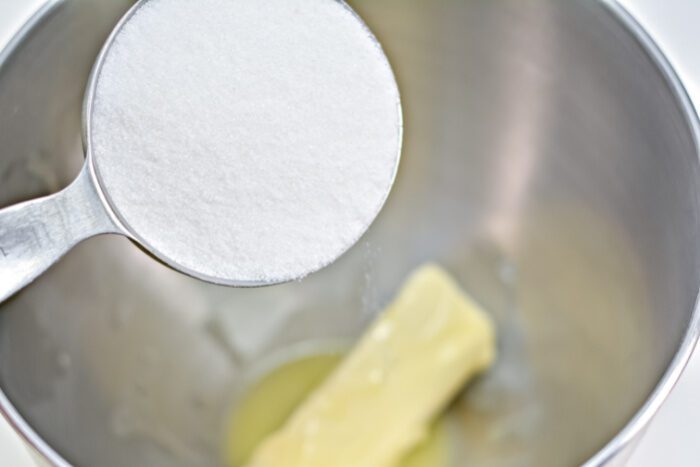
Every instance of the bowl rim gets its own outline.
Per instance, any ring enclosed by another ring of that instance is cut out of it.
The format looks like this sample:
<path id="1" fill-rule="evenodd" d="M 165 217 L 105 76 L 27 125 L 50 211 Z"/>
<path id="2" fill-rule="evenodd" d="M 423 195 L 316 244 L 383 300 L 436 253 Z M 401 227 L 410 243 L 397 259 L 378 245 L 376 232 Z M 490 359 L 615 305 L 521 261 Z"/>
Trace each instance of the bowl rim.
<path id="1" fill-rule="evenodd" d="M 660 379 L 643 404 L 616 435 L 583 465 L 587 467 L 601 466 L 609 463 L 627 448 L 640 439 L 644 431 L 674 388 L 688 363 L 700 337 L 700 292 L 696 296 L 686 330 L 674 355 Z M 684 84 L 667 57 L 660 47 L 638 20 L 617 0 L 598 0 L 621 26 L 629 32 L 657 67 L 686 119 L 695 147 L 696 162 L 700 161 L 700 122 L 696 108 Z"/>
<path id="2" fill-rule="evenodd" d="M 659 381 L 641 406 L 618 433 L 582 465 L 586 467 L 602 466 L 609 463 L 633 445 L 639 438 L 677 383 L 691 356 L 700 338 L 700 293 L 695 300 L 688 325 L 675 353 Z M 661 73 L 663 78 L 685 117 L 694 142 L 696 157 L 700 162 L 700 121 L 695 107 L 683 83 L 665 54 L 646 30 L 628 10 L 617 0 L 596 0 L 638 43 Z M 40 455 L 43 460 L 57 467 L 71 467 L 70 463 L 47 443 L 29 424 L 14 406 L 0 386 L 0 413 L 14 430 L 36 454 Z M 44 0 L 24 23 L 20 25 L 5 44 L 0 43 L 0 68 L 12 56 L 15 51 L 34 30 L 59 10 L 66 0 Z"/>

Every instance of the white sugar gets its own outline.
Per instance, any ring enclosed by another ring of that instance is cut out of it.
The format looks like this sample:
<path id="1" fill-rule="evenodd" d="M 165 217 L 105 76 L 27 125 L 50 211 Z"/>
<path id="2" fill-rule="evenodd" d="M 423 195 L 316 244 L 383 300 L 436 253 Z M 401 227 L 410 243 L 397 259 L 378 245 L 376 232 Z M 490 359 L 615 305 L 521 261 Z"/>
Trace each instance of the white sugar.
<path id="1" fill-rule="evenodd" d="M 274 282 L 298 278 L 328 264 L 358 240 L 380 209 L 393 179 L 400 147 L 401 121 L 398 91 L 385 56 L 363 25 L 343 3 L 332 0 L 149 0 L 127 21 L 105 58 L 95 89 L 89 136 L 93 163 L 108 201 L 121 221 L 152 251 L 167 262 L 199 276 L 219 281 Z"/>

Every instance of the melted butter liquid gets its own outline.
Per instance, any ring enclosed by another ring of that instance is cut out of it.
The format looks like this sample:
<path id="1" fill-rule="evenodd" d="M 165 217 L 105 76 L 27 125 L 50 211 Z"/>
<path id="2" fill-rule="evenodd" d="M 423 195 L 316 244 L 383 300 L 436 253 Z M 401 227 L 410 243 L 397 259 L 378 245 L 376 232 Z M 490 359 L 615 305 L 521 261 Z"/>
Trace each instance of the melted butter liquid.
<path id="1" fill-rule="evenodd" d="M 226 465 L 230 467 L 244 467 L 258 445 L 269 435 L 281 427 L 297 406 L 326 378 L 342 359 L 342 353 L 320 353 L 300 357 L 282 364 L 254 383 L 235 406 L 228 427 L 225 440 L 225 453 Z M 448 450 L 447 421 L 442 419 L 436 422 L 423 442 L 395 467 L 448 467 Z"/>

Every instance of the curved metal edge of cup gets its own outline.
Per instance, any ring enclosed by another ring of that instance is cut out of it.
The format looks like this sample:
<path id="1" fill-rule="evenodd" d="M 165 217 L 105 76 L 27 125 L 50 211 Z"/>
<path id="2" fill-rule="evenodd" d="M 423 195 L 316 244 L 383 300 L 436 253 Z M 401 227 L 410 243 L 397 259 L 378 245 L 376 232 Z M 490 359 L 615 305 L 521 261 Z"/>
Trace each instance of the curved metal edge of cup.
<path id="1" fill-rule="evenodd" d="M 104 192 L 100 183 L 98 174 L 92 158 L 90 149 L 91 145 L 89 136 L 91 128 L 90 122 L 91 120 L 90 115 L 95 96 L 95 92 L 96 82 L 109 49 L 119 31 L 123 26 L 143 4 L 145 0 L 139 0 L 131 6 L 114 27 L 99 52 L 91 70 L 87 83 L 86 90 L 84 95 L 81 115 L 82 131 L 82 142 L 85 153 L 85 164 L 93 185 L 105 210 L 114 224 L 119 229 L 121 234 L 129 238 L 133 238 L 129 230 L 124 224 L 116 213 Z"/>

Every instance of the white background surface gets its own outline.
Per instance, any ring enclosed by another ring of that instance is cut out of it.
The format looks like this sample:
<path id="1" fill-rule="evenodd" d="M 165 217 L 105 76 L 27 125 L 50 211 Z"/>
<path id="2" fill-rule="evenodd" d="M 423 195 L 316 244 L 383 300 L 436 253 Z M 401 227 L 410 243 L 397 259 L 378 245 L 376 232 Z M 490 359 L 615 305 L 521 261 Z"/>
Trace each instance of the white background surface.
<path id="1" fill-rule="evenodd" d="M 677 386 L 653 422 L 630 462 L 629 467 L 700 467 L 700 352 L 696 352 Z M 657 41 L 678 71 L 696 105 L 700 108 L 700 0 L 620 0 L 640 21 Z M 18 438 L 7 424 L 0 420 L 0 466 L 15 467 L 35 467 Z M 6 42 L 10 29 L 28 15 L 41 0 L 0 0 L 0 45 Z"/>

